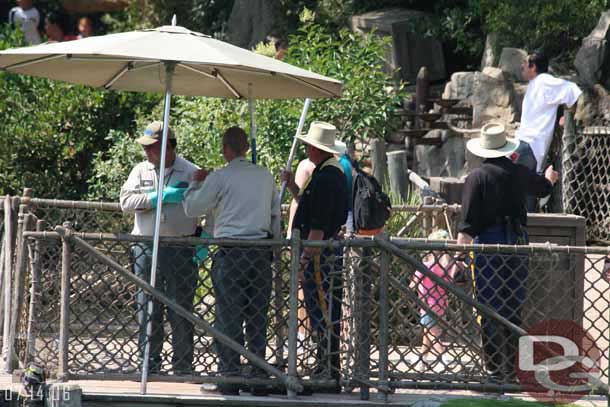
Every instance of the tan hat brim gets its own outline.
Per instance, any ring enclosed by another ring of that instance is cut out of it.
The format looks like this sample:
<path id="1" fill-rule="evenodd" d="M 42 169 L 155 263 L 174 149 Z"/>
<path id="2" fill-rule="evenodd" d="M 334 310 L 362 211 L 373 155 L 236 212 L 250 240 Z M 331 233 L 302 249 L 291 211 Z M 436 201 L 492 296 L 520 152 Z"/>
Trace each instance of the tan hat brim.
<path id="1" fill-rule="evenodd" d="M 338 144 L 338 142 L 335 142 L 335 145 L 331 147 L 331 146 L 326 145 L 313 141 L 307 137 L 307 134 L 303 134 L 296 137 L 298 138 L 298 139 L 305 143 L 313 146 L 321 150 L 334 154 L 342 154 L 343 150 L 341 148 L 341 144 Z"/>
<path id="2" fill-rule="evenodd" d="M 159 139 L 148 136 L 147 137 L 146 135 L 141 137 L 136 140 L 137 142 L 138 143 L 145 146 L 151 145 L 159 141 Z"/>
<path id="3" fill-rule="evenodd" d="M 506 138 L 506 144 L 500 148 L 496 149 L 488 149 L 480 147 L 480 138 L 475 138 L 467 141 L 467 149 L 473 154 L 480 157 L 485 158 L 496 158 L 506 156 L 514 152 L 518 148 L 519 144 L 519 140 L 512 138 Z"/>

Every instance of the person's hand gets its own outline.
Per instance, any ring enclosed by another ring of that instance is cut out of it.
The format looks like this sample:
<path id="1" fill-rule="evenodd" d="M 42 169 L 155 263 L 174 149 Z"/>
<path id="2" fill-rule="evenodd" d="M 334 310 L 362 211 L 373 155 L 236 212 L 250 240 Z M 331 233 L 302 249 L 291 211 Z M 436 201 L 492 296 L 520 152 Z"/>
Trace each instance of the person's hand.
<path id="1" fill-rule="evenodd" d="M 192 178 L 194 182 L 200 182 L 204 181 L 211 171 L 210 170 L 200 169 L 196 171 L 193 174 Z"/>
<path id="2" fill-rule="evenodd" d="M 289 186 L 294 183 L 294 174 L 291 172 L 287 170 L 282 170 L 280 176 L 281 181 L 286 183 Z"/>
<path id="3" fill-rule="evenodd" d="M 182 202 L 184 198 L 184 194 L 187 188 L 183 188 L 173 186 L 169 186 L 163 189 L 163 203 L 172 204 L 176 204 Z"/>
<path id="4" fill-rule="evenodd" d="M 545 171 L 545 178 L 550 181 L 553 186 L 558 180 L 560 175 L 559 172 L 555 171 L 552 165 L 550 165 Z"/>
<path id="5" fill-rule="evenodd" d="M 207 258 L 209 254 L 209 250 L 207 245 L 197 245 L 195 248 L 195 256 L 193 256 L 193 262 L 198 266 L 200 266 Z M 206 232 L 202 230 L 199 236 L 201 238 L 211 238 L 213 237 Z"/>

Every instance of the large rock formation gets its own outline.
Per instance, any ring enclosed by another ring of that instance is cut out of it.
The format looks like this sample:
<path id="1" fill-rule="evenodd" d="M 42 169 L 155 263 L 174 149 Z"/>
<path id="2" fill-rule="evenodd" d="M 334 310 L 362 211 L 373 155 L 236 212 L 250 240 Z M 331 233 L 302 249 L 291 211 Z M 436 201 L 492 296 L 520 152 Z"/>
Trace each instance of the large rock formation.
<path id="1" fill-rule="evenodd" d="M 583 39 L 583 43 L 576 56 L 574 63 L 579 75 L 580 80 L 588 86 L 592 86 L 598 83 L 603 79 L 608 80 L 607 76 L 609 72 L 608 59 L 608 41 L 610 34 L 610 11 L 606 11 L 600 18 L 597 25 L 589 35 Z"/>
<path id="2" fill-rule="evenodd" d="M 392 36 L 392 48 L 388 51 L 387 60 L 390 71 L 400 67 L 399 74 L 403 80 L 414 83 L 420 68 L 426 66 L 429 73 L 429 79 L 433 81 L 445 79 L 447 75 L 442 45 L 437 39 L 422 36 L 415 31 L 415 27 L 429 16 L 425 13 L 420 11 L 403 9 L 388 9 L 369 12 L 361 15 L 352 16 L 351 21 L 351 27 L 354 32 L 367 33 L 374 29 L 376 34 L 383 36 Z"/>
<path id="3" fill-rule="evenodd" d="M 486 37 L 485 45 L 482 57 L 481 64 L 481 70 L 487 67 L 493 67 L 497 66 L 498 57 L 497 54 L 497 49 L 498 37 L 497 33 L 489 33 Z"/>
<path id="4" fill-rule="evenodd" d="M 230 42 L 241 47 L 247 48 L 251 48 L 260 42 L 266 40 L 272 29 L 277 7 L 272 0 L 235 0 L 227 26 L 228 27 L 227 34 Z"/>
<path id="5" fill-rule="evenodd" d="M 498 67 L 506 74 L 513 78 L 513 79 L 522 80 L 521 67 L 523 62 L 527 57 L 527 52 L 521 49 L 515 48 L 503 48 L 501 54 Z"/>

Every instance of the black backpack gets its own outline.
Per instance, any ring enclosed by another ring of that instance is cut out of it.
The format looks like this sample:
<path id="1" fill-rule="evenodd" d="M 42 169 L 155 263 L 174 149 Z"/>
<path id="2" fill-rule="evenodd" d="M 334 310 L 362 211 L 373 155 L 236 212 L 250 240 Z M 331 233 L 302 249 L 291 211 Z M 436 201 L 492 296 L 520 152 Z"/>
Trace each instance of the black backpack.
<path id="1" fill-rule="evenodd" d="M 356 231 L 363 230 L 371 230 L 383 227 L 390 216 L 391 204 L 389 197 L 383 191 L 378 181 L 372 176 L 364 172 L 356 167 L 356 175 L 353 182 L 353 213 L 354 227 Z"/>

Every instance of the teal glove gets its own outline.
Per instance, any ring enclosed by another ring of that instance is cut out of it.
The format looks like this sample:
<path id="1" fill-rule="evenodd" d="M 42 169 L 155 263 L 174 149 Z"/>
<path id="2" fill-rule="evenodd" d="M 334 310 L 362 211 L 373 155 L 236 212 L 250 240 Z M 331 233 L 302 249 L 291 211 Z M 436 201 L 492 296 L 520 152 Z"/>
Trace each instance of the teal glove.
<path id="1" fill-rule="evenodd" d="M 184 194 L 187 188 L 180 188 L 173 186 L 169 186 L 163 189 L 163 203 L 170 204 L 176 204 L 180 203 L 184 198 Z M 147 193 L 151 200 L 151 208 L 156 208 L 157 204 L 157 192 L 155 191 Z"/>
<path id="2" fill-rule="evenodd" d="M 177 204 L 183 201 L 186 188 L 181 188 L 173 186 L 169 186 L 163 189 L 163 203 L 173 204 Z"/>
<path id="3" fill-rule="evenodd" d="M 205 245 L 201 245 L 194 248 L 196 249 L 196 253 L 194 257 L 192 259 L 194 263 L 198 266 L 200 266 L 207 258 L 209 254 L 209 250 L 207 246 Z M 202 231 L 200 235 L 200 238 L 212 238 L 209 234 L 204 231 Z"/>

